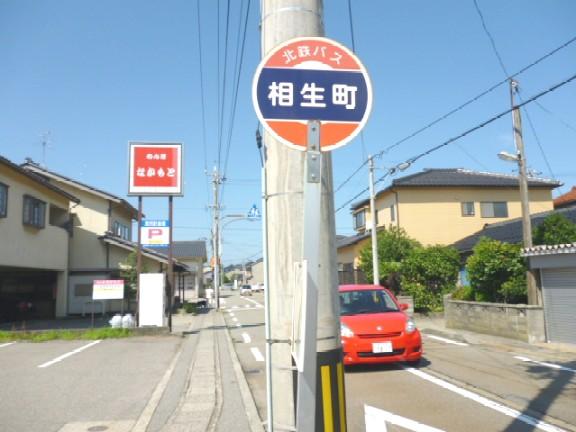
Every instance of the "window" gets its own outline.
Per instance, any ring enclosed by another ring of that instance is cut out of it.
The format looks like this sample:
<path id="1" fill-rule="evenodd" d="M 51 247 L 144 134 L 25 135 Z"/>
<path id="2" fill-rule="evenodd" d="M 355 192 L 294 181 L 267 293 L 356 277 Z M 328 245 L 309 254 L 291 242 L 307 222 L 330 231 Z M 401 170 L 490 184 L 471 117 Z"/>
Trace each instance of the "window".
<path id="1" fill-rule="evenodd" d="M 354 228 L 356 229 L 360 229 L 365 227 L 365 210 L 363 210 L 353 215 L 355 216 L 354 217 Z"/>
<path id="2" fill-rule="evenodd" d="M 8 186 L 2 183 L 0 183 L 0 218 L 6 217 L 7 215 L 7 211 L 8 191 Z"/>
<path id="3" fill-rule="evenodd" d="M 23 224 L 31 226 L 38 228 L 45 228 L 46 203 L 40 200 L 30 196 L 26 195 L 24 196 L 23 213 Z"/>
<path id="4" fill-rule="evenodd" d="M 115 221 L 113 225 L 113 233 L 117 236 L 123 239 L 128 240 L 129 240 L 129 227 L 117 221 Z"/>
<path id="5" fill-rule="evenodd" d="M 462 216 L 466 217 L 469 216 L 474 216 L 475 214 L 475 209 L 474 202 L 462 202 L 461 205 Z"/>
<path id="6" fill-rule="evenodd" d="M 503 218 L 508 217 L 507 202 L 481 202 L 481 216 L 484 218 Z"/>
<path id="7" fill-rule="evenodd" d="M 395 206 L 393 203 L 390 207 L 390 218 L 391 222 L 395 222 L 396 219 L 395 214 Z"/>

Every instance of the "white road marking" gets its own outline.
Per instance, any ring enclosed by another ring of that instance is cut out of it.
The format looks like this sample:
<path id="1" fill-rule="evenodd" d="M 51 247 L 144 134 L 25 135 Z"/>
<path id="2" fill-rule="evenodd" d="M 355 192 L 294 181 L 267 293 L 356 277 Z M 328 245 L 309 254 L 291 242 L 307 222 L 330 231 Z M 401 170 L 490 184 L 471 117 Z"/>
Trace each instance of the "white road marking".
<path id="1" fill-rule="evenodd" d="M 233 316 L 232 321 L 237 322 L 238 322 L 238 318 L 236 317 L 234 317 Z"/>
<path id="2" fill-rule="evenodd" d="M 250 349 L 256 361 L 260 362 L 264 362 L 265 360 L 262 354 L 258 348 L 257 347 L 253 347 Z"/>
<path id="3" fill-rule="evenodd" d="M 542 362 L 534 360 L 521 356 L 516 356 L 513 358 L 520 360 L 524 362 L 530 362 L 538 365 L 547 367 L 560 370 L 576 373 L 576 369 L 573 369 L 565 367 L 560 365 L 544 362 Z"/>
<path id="4" fill-rule="evenodd" d="M 242 333 L 242 336 L 244 343 L 248 344 L 252 342 L 250 335 L 247 333 Z"/>
<path id="5" fill-rule="evenodd" d="M 230 317 L 234 317 L 236 315 L 232 312 L 229 312 Z"/>
<path id="6" fill-rule="evenodd" d="M 387 432 L 386 422 L 402 427 L 402 428 L 416 432 L 445 432 L 440 429 L 435 428 L 398 415 L 366 405 L 364 405 L 366 432 Z"/>
<path id="7" fill-rule="evenodd" d="M 244 308 L 249 308 L 252 306 L 248 305 L 244 305 Z"/>
<path id="8" fill-rule="evenodd" d="M 247 298 L 245 298 L 245 300 L 250 302 L 257 306 L 258 308 L 262 308 L 263 306 L 263 305 L 254 300 Z"/>
<path id="9" fill-rule="evenodd" d="M 234 305 L 233 308 L 233 309 L 237 309 L 240 307 L 238 305 Z"/>
<path id="10" fill-rule="evenodd" d="M 44 368 L 61 361 L 71 356 L 81 352 L 101 342 L 101 340 L 97 340 L 74 350 L 58 357 L 52 360 L 42 364 L 37 367 L 39 368 Z"/>
<path id="11" fill-rule="evenodd" d="M 0 344 L 0 348 L 3 348 L 9 346 L 13 344 L 15 344 L 15 342 L 10 342 L 8 343 Z"/>
<path id="12" fill-rule="evenodd" d="M 415 375 L 425 380 L 480 404 L 487 407 L 539 429 L 548 432 L 566 432 L 566 431 L 550 424 L 542 421 L 511 408 L 489 399 L 445 381 L 419 370 L 412 368 L 405 368 L 406 371 Z"/>
<path id="13" fill-rule="evenodd" d="M 239 323 L 236 323 L 236 327 L 241 327 L 243 326 Z"/>
<path id="14" fill-rule="evenodd" d="M 459 342 L 449 339 L 433 335 L 431 335 L 425 334 L 426 337 L 429 338 L 437 340 L 448 344 L 452 344 L 460 346 L 469 346 L 469 344 L 461 342 Z"/>
<path id="15" fill-rule="evenodd" d="M 220 298 L 220 302 L 222 305 L 226 304 L 226 299 L 224 298 Z"/>

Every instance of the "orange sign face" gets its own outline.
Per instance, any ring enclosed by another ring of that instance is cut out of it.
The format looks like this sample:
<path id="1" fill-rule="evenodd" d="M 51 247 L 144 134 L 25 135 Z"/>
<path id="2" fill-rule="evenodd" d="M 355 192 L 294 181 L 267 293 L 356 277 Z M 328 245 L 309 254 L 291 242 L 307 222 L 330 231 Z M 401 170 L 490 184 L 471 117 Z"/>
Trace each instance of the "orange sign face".
<path id="1" fill-rule="evenodd" d="M 130 143 L 129 189 L 129 195 L 152 195 L 156 196 L 173 195 L 182 195 L 182 144 Z"/>

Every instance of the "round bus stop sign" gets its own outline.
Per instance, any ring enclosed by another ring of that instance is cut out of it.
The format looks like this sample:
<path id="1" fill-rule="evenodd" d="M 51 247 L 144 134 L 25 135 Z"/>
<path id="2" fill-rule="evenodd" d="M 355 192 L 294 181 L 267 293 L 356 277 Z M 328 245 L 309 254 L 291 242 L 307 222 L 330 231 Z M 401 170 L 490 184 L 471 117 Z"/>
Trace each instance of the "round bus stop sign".
<path id="1" fill-rule="evenodd" d="M 321 122 L 320 139 L 321 151 L 328 151 L 346 144 L 358 134 L 366 122 L 371 110 L 372 100 L 372 91 L 370 79 L 366 70 L 355 54 L 337 42 L 321 37 L 304 37 L 289 40 L 275 48 L 262 60 L 254 76 L 252 91 L 253 102 L 259 119 L 267 131 L 288 146 L 301 150 L 307 150 L 307 121 L 317 120 Z"/>

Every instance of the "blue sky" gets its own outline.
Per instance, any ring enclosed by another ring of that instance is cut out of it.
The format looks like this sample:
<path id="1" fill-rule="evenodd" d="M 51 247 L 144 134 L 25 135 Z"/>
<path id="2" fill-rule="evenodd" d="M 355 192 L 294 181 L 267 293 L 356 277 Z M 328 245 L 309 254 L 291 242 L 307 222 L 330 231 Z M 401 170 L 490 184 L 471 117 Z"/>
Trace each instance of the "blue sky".
<path id="1" fill-rule="evenodd" d="M 0 154 L 19 163 L 29 156 L 53 170 L 121 196 L 127 194 L 127 149 L 129 141 L 183 142 L 185 155 L 185 196 L 175 200 L 175 240 L 209 239 L 211 191 L 205 172 L 219 162 L 226 170 L 222 214 L 245 213 L 255 203 L 260 207 L 260 162 L 254 138 L 257 121 L 252 107 L 250 86 L 259 58 L 259 1 L 251 0 L 235 119 L 230 133 L 237 47 L 241 41 L 241 22 L 248 0 L 230 0 L 227 58 L 225 58 L 227 0 L 199 0 L 201 29 L 199 38 L 196 0 L 147 1 L 137 0 L 0 0 Z M 388 147 L 506 78 L 472 0 L 453 1 L 395 0 L 351 0 L 355 49 L 372 77 L 375 105 L 362 137 L 333 152 L 335 188 L 339 186 L 367 157 Z M 576 3 L 572 0 L 476 0 L 507 72 L 512 74 L 576 36 Z M 529 167 L 565 183 L 564 192 L 576 183 L 576 80 L 528 105 L 523 112 L 524 133 Z M 426 168 L 457 167 L 510 174 L 515 166 L 496 159 L 498 151 L 513 151 L 511 116 L 506 117 L 418 161 L 404 173 L 411 174 Z M 420 153 L 509 108 L 509 89 L 503 84 L 474 103 L 385 153 L 377 162 L 379 168 L 390 167 Z M 517 77 L 524 100 L 576 73 L 576 41 Z M 223 257 L 225 264 L 262 256 L 260 223 L 239 221 L 225 227 Z M 347 0 L 324 0 L 326 36 L 353 48 Z M 337 208 L 368 185 L 365 168 L 334 195 Z M 167 217 L 167 199 L 145 199 L 145 212 L 150 219 Z M 352 221 L 347 207 L 337 213 L 337 231 L 341 234 L 352 234 Z M 204 104 L 201 97 L 199 44 L 201 48 Z M 41 142 L 47 132 L 49 144 L 44 158 Z"/>

